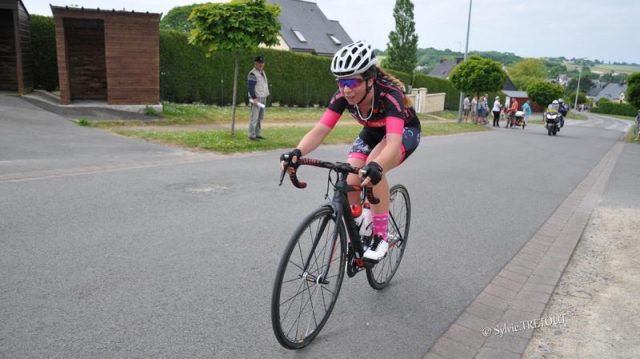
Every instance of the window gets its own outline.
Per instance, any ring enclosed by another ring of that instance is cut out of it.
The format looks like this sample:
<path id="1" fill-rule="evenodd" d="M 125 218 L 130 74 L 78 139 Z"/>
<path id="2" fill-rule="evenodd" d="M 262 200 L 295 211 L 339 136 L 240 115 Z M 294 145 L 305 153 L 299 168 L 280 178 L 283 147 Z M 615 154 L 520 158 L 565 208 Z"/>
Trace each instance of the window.
<path id="1" fill-rule="evenodd" d="M 292 29 L 293 32 L 297 38 L 300 42 L 307 42 L 306 38 L 303 36 L 302 32 L 298 30 Z"/>
<path id="2" fill-rule="evenodd" d="M 342 44 L 340 40 L 332 34 L 330 33 L 327 34 L 336 46 L 337 44 L 338 46 Z"/>

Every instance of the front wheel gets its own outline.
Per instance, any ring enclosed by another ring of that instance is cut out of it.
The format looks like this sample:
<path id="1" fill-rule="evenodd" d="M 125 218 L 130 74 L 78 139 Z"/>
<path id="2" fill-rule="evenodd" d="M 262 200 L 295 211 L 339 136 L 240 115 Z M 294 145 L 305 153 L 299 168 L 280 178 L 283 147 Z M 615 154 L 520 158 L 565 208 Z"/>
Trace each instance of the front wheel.
<path id="1" fill-rule="evenodd" d="M 314 339 L 327 321 L 334 307 L 344 278 L 346 258 L 345 250 L 346 242 L 346 234 L 341 221 L 335 218 L 333 209 L 329 207 L 321 207 L 307 217 L 298 227 L 291 238 L 281 258 L 273 288 L 271 306 L 271 317 L 274 334 L 281 345 L 289 349 L 299 349 L 304 347 Z"/>
<path id="2" fill-rule="evenodd" d="M 366 270 L 367 279 L 371 287 L 378 290 L 385 288 L 394 276 L 401 261 L 406 247 L 409 233 L 411 214 L 411 205 L 408 190 L 402 185 L 395 185 L 390 190 L 390 201 L 389 214 L 388 233 L 389 249 L 387 255 L 374 266 Z"/>

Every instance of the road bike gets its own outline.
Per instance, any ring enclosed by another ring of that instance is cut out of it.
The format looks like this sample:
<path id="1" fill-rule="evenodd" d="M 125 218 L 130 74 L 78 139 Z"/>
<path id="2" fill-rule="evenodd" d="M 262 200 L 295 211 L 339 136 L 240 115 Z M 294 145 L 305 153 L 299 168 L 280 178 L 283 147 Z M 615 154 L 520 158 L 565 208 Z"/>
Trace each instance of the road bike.
<path id="1" fill-rule="evenodd" d="M 295 187 L 305 188 L 307 184 L 297 179 L 297 168 L 304 165 L 329 169 L 325 198 L 329 199 L 329 187 L 333 186 L 333 197 L 306 217 L 298 226 L 288 243 L 280 260 L 273 288 L 271 306 L 271 316 L 274 333 L 279 343 L 287 349 L 300 349 L 311 343 L 326 323 L 336 303 L 345 273 L 351 278 L 364 269 L 369 285 L 379 291 L 387 286 L 395 274 L 403 256 L 407 243 L 410 225 L 411 209 L 409 193 L 405 186 L 397 184 L 390 188 L 390 200 L 388 234 L 389 248 L 386 256 L 377 262 L 365 261 L 363 254 L 371 243 L 371 236 L 360 236 L 358 227 L 352 215 L 347 197 L 348 192 L 361 191 L 361 203 L 377 204 L 380 200 L 374 196 L 371 187 L 354 186 L 347 184 L 347 174 L 359 174 L 360 169 L 345 163 L 324 161 L 300 157 L 298 162 L 283 170 L 280 180 L 281 185 L 286 171 Z"/>

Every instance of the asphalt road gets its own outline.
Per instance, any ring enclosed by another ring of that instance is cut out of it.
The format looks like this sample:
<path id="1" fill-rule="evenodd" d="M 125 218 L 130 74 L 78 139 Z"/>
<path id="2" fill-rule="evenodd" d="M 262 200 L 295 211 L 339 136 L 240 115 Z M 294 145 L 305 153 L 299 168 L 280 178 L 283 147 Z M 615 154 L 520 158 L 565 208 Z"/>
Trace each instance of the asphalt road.
<path id="1" fill-rule="evenodd" d="M 627 123 L 598 116 L 591 121 L 570 121 L 557 137 L 549 137 L 541 126 L 425 139 L 406 164 L 389 175 L 392 182 L 406 184 L 412 196 L 413 212 L 410 241 L 404 259 L 391 286 L 381 292 L 369 288 L 364 275 L 345 280 L 334 314 L 312 345 L 295 353 L 281 348 L 272 334 L 269 309 L 272 284 L 280 254 L 297 223 L 324 200 L 326 172 L 306 167 L 299 176 L 311 184 L 303 192 L 290 186 L 277 187 L 279 151 L 233 156 L 202 155 L 112 135 L 98 129 L 82 128 L 13 97 L 0 97 L 0 351 L 0 358 L 143 358 L 199 358 L 376 357 L 419 358 L 532 235 L 620 137 Z M 329 160 L 344 160 L 347 146 L 326 146 L 311 156 Z"/>

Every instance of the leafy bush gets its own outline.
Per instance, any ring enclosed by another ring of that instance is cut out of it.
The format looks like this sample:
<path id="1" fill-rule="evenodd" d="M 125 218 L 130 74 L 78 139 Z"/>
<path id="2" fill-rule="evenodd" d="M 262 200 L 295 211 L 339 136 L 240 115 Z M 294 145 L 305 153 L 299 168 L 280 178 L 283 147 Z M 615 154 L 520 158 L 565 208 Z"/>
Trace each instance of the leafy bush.
<path id="1" fill-rule="evenodd" d="M 34 88 L 39 89 L 44 89 L 48 91 L 53 91 L 59 87 L 58 80 L 57 55 L 56 50 L 55 27 L 55 23 L 52 17 L 36 15 L 31 15 L 30 22 L 30 27 L 32 46 L 33 68 Z"/>
<path id="2" fill-rule="evenodd" d="M 615 103 L 603 98 L 597 102 L 597 107 L 593 107 L 590 111 L 595 113 L 610 114 L 628 116 L 632 117 L 637 115 L 637 109 L 633 105 L 625 103 Z"/>
<path id="3" fill-rule="evenodd" d="M 558 99 L 562 97 L 564 93 L 564 89 L 561 85 L 544 81 L 536 81 L 527 86 L 527 93 L 530 99 L 535 102 L 541 106 L 545 107 L 553 101 Z"/>
<path id="4" fill-rule="evenodd" d="M 637 108 L 640 108 L 640 73 L 634 73 L 629 76 L 627 80 L 628 80 L 628 87 L 625 95 L 626 97 L 626 101 L 633 105 Z"/>

